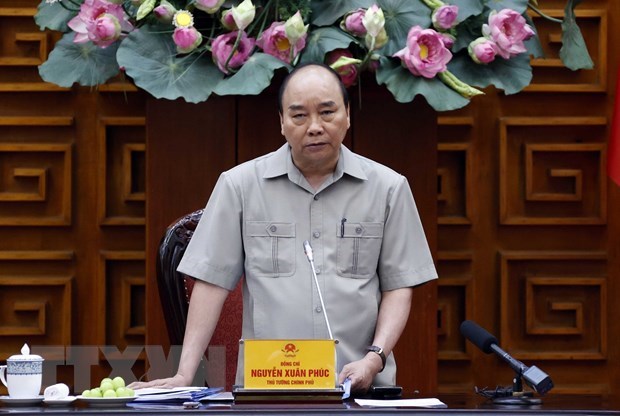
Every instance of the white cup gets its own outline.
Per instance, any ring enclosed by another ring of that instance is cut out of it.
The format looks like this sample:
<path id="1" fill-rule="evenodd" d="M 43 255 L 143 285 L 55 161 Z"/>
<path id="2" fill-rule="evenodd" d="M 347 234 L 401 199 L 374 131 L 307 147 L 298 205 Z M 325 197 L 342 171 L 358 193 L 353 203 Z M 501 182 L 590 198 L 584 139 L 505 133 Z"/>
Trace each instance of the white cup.
<path id="1" fill-rule="evenodd" d="M 40 394 L 42 383 L 42 374 L 43 358 L 37 355 L 15 355 L 7 359 L 7 365 L 0 366 L 0 379 L 7 388 L 10 398 L 18 399 L 37 398 Z"/>

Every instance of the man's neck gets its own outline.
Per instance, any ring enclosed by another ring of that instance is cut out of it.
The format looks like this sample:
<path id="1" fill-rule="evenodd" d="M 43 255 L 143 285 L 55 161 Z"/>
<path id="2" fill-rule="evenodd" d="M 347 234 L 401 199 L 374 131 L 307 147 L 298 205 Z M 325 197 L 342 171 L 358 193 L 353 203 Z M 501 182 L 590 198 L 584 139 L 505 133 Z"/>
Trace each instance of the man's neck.
<path id="1" fill-rule="evenodd" d="M 312 188 L 316 190 L 320 188 L 321 186 L 328 178 L 332 176 L 336 168 L 338 161 L 338 159 L 328 164 L 323 163 L 319 165 L 314 165 L 302 167 L 297 164 L 293 158 L 293 163 L 295 164 Z"/>

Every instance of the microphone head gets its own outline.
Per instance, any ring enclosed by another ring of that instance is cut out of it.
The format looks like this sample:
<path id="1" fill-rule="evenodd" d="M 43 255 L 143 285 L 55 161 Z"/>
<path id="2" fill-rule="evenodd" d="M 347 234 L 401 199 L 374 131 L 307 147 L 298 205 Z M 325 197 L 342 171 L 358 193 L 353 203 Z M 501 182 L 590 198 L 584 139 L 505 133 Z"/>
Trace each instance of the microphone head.
<path id="1" fill-rule="evenodd" d="M 498 340 L 494 336 L 474 322 L 469 320 L 466 320 L 461 324 L 460 329 L 461 334 L 474 344 L 480 349 L 484 352 L 488 354 L 493 351 L 491 347 L 493 344 L 498 345 Z"/>
<path id="2" fill-rule="evenodd" d="M 313 260 L 313 253 L 312 248 L 308 240 L 306 240 L 303 242 L 303 246 L 304 252 L 305 254 L 308 259 L 308 261 L 312 262 Z"/>

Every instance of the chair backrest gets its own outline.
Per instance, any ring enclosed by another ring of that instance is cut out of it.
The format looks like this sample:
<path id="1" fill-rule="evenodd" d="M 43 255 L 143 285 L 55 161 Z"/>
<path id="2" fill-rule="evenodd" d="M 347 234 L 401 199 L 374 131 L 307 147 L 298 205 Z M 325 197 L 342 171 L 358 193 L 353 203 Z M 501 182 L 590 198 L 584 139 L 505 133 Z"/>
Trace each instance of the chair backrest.
<path id="1" fill-rule="evenodd" d="M 157 258 L 156 270 L 159 292 L 167 328 L 171 345 L 182 345 L 185 330 L 188 311 L 188 306 L 194 282 L 194 279 L 177 272 L 177 267 L 204 211 L 199 209 L 173 222 L 168 228 L 160 243 Z M 230 293 L 224 305 L 221 315 L 210 343 L 211 346 L 225 346 L 225 372 L 226 390 L 231 391 L 235 378 L 242 322 L 242 296 L 240 283 L 234 291 Z"/>

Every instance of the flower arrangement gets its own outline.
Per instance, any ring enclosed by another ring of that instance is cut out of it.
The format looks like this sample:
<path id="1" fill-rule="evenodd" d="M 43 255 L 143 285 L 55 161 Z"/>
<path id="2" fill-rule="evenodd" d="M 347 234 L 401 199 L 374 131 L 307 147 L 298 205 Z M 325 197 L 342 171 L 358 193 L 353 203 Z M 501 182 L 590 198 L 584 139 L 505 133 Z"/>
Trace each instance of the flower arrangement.
<path id="1" fill-rule="evenodd" d="M 378 83 L 387 87 L 398 102 L 409 102 L 421 94 L 438 111 L 457 109 L 464 106 L 486 86 L 493 85 L 508 94 L 516 93 L 529 85 L 532 75 L 530 56 L 543 56 L 532 20 L 526 12 L 528 8 L 548 19 L 561 23 L 563 34 L 560 56 L 566 66 L 573 70 L 592 68 L 592 63 L 575 20 L 574 8 L 578 1 L 568 0 L 563 19 L 550 18 L 539 10 L 535 0 L 253 0 L 234 1 L 216 0 L 42 0 L 35 19 L 41 30 L 50 29 L 65 33 L 38 72 L 44 80 L 65 87 L 78 83 L 87 86 L 100 85 L 123 72 L 137 86 L 158 98 L 173 99 L 181 97 L 189 102 L 206 101 L 211 94 L 226 95 L 260 94 L 270 83 L 276 70 L 289 70 L 303 62 L 325 62 L 336 70 L 347 87 L 359 83 L 362 71 L 372 71 Z"/>

